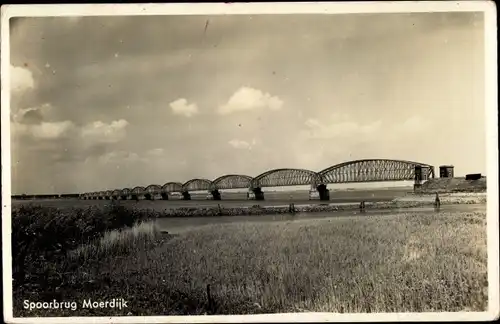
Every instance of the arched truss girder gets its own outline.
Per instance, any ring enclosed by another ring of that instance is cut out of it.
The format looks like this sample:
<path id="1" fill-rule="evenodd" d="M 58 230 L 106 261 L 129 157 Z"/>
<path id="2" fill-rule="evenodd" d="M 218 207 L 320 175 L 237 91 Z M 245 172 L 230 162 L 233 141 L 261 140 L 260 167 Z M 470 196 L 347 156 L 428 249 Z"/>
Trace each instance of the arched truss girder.
<path id="1" fill-rule="evenodd" d="M 145 191 L 150 194 L 160 194 L 162 190 L 161 186 L 153 184 L 154 185 L 150 185 L 145 188 Z"/>
<path id="2" fill-rule="evenodd" d="M 118 189 L 115 189 L 112 193 L 113 198 L 114 197 L 116 197 L 120 196 L 122 191 Z"/>
<path id="3" fill-rule="evenodd" d="M 304 169 L 274 169 L 261 174 L 254 178 L 251 183 L 251 188 L 264 187 L 290 186 L 299 185 L 316 185 L 320 183 L 320 176 L 316 172 Z"/>
<path id="4" fill-rule="evenodd" d="M 401 160 L 377 159 L 365 159 L 345 162 L 330 167 L 319 172 L 319 174 L 323 183 L 340 183 L 361 182 L 390 181 L 415 180 L 415 166 L 422 166 L 426 178 L 434 177 L 434 167 L 430 165 L 418 162 Z"/>
<path id="5" fill-rule="evenodd" d="M 145 188 L 141 186 L 138 186 L 132 189 L 132 194 L 141 195 L 139 194 L 144 194 L 145 192 Z"/>
<path id="6" fill-rule="evenodd" d="M 250 188 L 251 184 L 253 178 L 247 175 L 243 175 L 229 174 L 230 175 L 225 175 L 218 178 L 212 181 L 212 189 L 231 189 Z"/>
<path id="7" fill-rule="evenodd" d="M 123 188 L 121 192 L 122 194 L 123 195 L 127 195 L 131 194 L 131 191 L 133 191 L 129 188 L 124 188 L 124 190 Z"/>
<path id="8" fill-rule="evenodd" d="M 206 179 L 192 179 L 184 183 L 182 187 L 183 191 L 193 191 L 206 190 L 210 190 L 212 186 L 212 182 L 210 180 Z"/>
<path id="9" fill-rule="evenodd" d="M 109 190 L 105 192 L 105 196 L 108 197 L 112 196 L 113 191 L 111 190 Z"/>
<path id="10" fill-rule="evenodd" d="M 182 183 L 176 182 L 168 182 L 161 187 L 161 192 L 163 193 L 182 192 Z"/>
<path id="11" fill-rule="evenodd" d="M 100 191 L 99 193 L 98 191 L 98 196 L 103 197 L 106 195 L 106 191 Z"/>

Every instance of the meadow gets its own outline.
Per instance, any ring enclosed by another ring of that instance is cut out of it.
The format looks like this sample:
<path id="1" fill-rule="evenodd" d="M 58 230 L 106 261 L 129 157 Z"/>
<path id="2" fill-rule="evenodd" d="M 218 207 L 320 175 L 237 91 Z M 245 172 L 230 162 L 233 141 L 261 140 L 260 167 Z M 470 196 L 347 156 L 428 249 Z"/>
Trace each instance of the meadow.
<path id="1" fill-rule="evenodd" d="M 81 236 L 80 242 L 69 246 L 55 258 L 38 260 L 37 272 L 43 275 L 26 274 L 25 282 L 14 285 L 14 316 L 84 316 L 244 314 L 317 311 L 322 312 L 421 312 L 444 311 L 484 311 L 487 306 L 487 286 L 486 212 L 443 212 L 427 215 L 416 212 L 401 212 L 383 216 L 362 217 L 358 216 L 274 222 L 255 222 L 208 224 L 175 235 L 162 233 L 153 220 L 157 215 L 128 210 L 135 216 L 120 216 L 130 220 L 123 228 L 102 227 L 95 237 Z M 82 301 L 89 298 L 96 300 L 123 298 L 129 303 L 127 309 L 27 310 L 22 307 L 23 300 L 42 301 Z M 85 219 L 91 219 L 97 215 L 127 213 L 127 209 L 118 209 L 96 212 L 85 218 L 85 210 L 73 211 Z"/>

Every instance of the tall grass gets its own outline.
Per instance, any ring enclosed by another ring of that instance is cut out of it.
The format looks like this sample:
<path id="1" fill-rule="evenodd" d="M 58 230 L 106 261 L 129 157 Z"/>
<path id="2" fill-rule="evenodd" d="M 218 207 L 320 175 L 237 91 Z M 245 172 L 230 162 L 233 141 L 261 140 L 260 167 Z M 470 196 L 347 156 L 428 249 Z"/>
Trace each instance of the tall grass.
<path id="1" fill-rule="evenodd" d="M 157 215 L 150 211 L 128 209 L 114 203 L 105 207 L 74 208 L 61 209 L 52 207 L 44 207 L 36 205 L 22 205 L 12 210 L 12 251 L 14 286 L 41 280 L 50 275 L 49 272 L 60 271 L 54 266 L 62 263 L 68 252 L 76 248 L 81 244 L 98 239 L 109 231 L 133 226 L 138 222 L 156 217 Z"/>
<path id="2" fill-rule="evenodd" d="M 388 216 L 335 218 L 331 219 L 304 219 L 285 222 L 206 225 L 174 237 L 160 245 L 130 251 L 125 258 L 109 256 L 98 269 L 90 265 L 81 266 L 75 276 L 75 282 L 80 283 L 90 276 L 96 280 L 106 280 L 107 284 L 87 289 L 72 287 L 66 291 L 66 298 L 80 299 L 90 295 L 102 298 L 108 298 L 119 295 L 128 300 L 130 306 L 125 312 L 135 315 L 213 314 L 241 314 L 316 311 L 325 312 L 386 312 L 483 311 L 487 305 L 487 275 L 486 222 L 485 213 L 444 212 L 434 215 L 403 213 Z M 124 311 L 112 310 L 94 310 L 93 315 L 124 315 Z M 210 285 L 214 303 L 207 305 L 206 285 Z M 58 312 L 43 310 L 36 314 L 59 316 Z M 105 242 L 115 242 L 119 239 L 109 239 Z M 90 314 L 82 310 L 81 316 Z M 80 254 L 89 255 L 90 251 Z"/>
<path id="3" fill-rule="evenodd" d="M 92 261 L 114 256 L 124 255 L 133 251 L 144 247 L 148 244 L 156 240 L 161 234 L 160 228 L 153 220 L 146 222 L 141 222 L 130 228 L 108 231 L 98 240 L 80 246 L 74 250 L 68 252 L 68 262 L 78 262 L 82 264 Z"/>
<path id="4" fill-rule="evenodd" d="M 136 263 L 137 270 L 147 269 L 149 276 L 143 280 L 162 280 L 173 289 L 201 289 L 209 282 L 220 301 L 250 300 L 269 312 L 299 311 L 358 312 L 385 312 L 458 311 L 466 309 L 483 310 L 487 303 L 486 246 L 486 226 L 484 214 L 476 213 L 459 214 L 445 213 L 438 217 L 407 214 L 392 217 L 304 220 L 285 223 L 263 224 L 214 225 L 190 232 L 153 251 L 142 263 Z M 231 309 L 221 305 L 219 312 L 230 313 Z"/>

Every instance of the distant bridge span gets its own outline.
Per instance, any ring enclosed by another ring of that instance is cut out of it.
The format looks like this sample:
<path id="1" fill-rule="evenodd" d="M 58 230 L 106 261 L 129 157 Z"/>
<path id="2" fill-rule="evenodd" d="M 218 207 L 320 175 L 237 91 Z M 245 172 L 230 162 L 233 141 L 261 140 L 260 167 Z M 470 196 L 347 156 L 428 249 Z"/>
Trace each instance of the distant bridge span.
<path id="1" fill-rule="evenodd" d="M 318 190 L 320 199 L 329 200 L 329 192 L 326 188 L 327 184 L 340 183 L 372 182 L 395 181 L 414 180 L 416 184 L 435 176 L 434 167 L 428 164 L 413 161 L 382 159 L 365 159 L 345 162 L 331 166 L 319 172 L 304 169 L 284 168 L 267 171 L 253 178 L 247 175 L 228 174 L 211 181 L 207 179 L 199 178 L 192 179 L 184 183 L 176 182 L 168 182 L 162 186 L 156 185 L 150 185 L 145 188 L 140 186 L 130 189 L 128 188 L 81 194 L 83 199 L 135 199 L 153 199 L 158 196 L 166 200 L 171 193 L 181 193 L 184 199 L 191 199 L 189 192 L 196 191 L 209 191 L 215 200 L 220 200 L 220 190 L 235 189 L 249 189 L 249 193 L 257 199 L 264 199 L 262 187 L 271 187 L 305 185 L 310 185 L 313 190 Z"/>
<path id="2" fill-rule="evenodd" d="M 218 178 L 212 181 L 212 188 L 217 190 L 222 189 L 232 189 L 249 188 L 251 184 L 253 178 L 249 176 L 243 175 L 229 174 L 231 175 L 225 175 Z"/>
<path id="3" fill-rule="evenodd" d="M 330 167 L 319 172 L 321 178 L 321 182 L 325 184 L 332 183 L 373 182 L 415 180 L 415 174 L 416 166 L 423 167 L 424 173 L 423 177 L 427 179 L 434 176 L 434 167 L 430 165 L 417 162 L 400 160 L 377 159 L 363 160 L 358 160 L 341 163 Z"/>
<path id="4" fill-rule="evenodd" d="M 304 169 L 288 169 L 285 168 L 281 169 L 276 169 L 265 172 L 259 175 L 252 180 L 251 184 L 252 188 L 265 187 L 291 186 L 302 185 L 312 185 L 321 183 L 321 178 L 319 174 L 313 171 L 308 170 Z"/>

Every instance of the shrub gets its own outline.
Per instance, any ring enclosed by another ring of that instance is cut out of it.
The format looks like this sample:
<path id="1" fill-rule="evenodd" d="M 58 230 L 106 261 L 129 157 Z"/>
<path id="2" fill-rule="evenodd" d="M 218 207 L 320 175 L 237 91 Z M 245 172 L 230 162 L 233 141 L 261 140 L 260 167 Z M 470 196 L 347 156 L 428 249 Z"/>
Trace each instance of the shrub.
<path id="1" fill-rule="evenodd" d="M 146 211 L 128 209 L 113 202 L 112 204 L 103 208 L 93 206 L 85 209 L 77 208 L 63 209 L 33 205 L 24 205 L 12 210 L 12 253 L 14 285 L 23 283 L 27 274 L 36 274 L 38 269 L 41 268 L 40 263 L 55 262 L 65 257 L 68 252 L 80 245 L 100 238 L 107 232 L 116 229 L 131 227 L 137 222 L 156 217 L 156 214 Z"/>
<path id="2" fill-rule="evenodd" d="M 82 245 L 75 249 L 76 250 L 69 251 L 68 255 L 70 262 L 76 261 L 81 264 L 108 256 L 116 256 L 126 254 L 158 238 L 161 232 L 159 226 L 154 222 L 140 222 L 133 227 L 105 232 L 102 237 L 89 244 Z"/>

